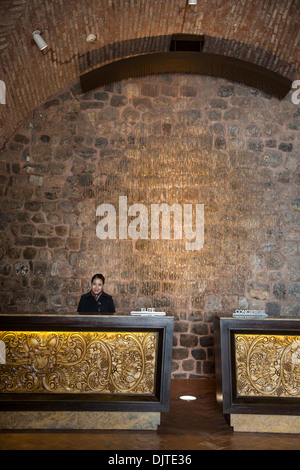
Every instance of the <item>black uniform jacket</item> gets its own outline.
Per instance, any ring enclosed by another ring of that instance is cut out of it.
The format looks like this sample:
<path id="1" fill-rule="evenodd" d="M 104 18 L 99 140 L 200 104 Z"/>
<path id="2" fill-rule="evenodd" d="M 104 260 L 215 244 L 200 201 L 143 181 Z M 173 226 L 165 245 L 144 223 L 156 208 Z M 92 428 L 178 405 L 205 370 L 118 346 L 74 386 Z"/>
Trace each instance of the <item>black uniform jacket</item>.
<path id="1" fill-rule="evenodd" d="M 115 312 L 115 308 L 112 296 L 103 292 L 97 302 L 91 292 L 89 292 L 81 296 L 78 307 L 77 311 L 80 313 L 104 314 L 111 314 Z"/>

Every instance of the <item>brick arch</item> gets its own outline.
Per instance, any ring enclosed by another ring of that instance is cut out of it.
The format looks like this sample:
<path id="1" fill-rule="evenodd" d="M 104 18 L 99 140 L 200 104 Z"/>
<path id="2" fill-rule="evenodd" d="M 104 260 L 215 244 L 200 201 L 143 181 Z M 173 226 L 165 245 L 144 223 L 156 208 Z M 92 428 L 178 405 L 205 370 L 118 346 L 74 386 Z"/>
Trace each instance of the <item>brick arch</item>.
<path id="1" fill-rule="evenodd" d="M 292 81 L 276 73 L 246 61 L 241 60 L 215 54 L 210 54 L 199 52 L 183 52 L 177 51 L 173 52 L 142 54 L 112 62 L 81 75 L 80 80 L 82 91 L 84 92 L 118 81 L 130 78 L 159 74 L 172 73 L 179 73 L 200 74 L 223 78 L 242 83 L 283 99 L 291 89 Z"/>
<path id="2" fill-rule="evenodd" d="M 192 7 L 187 4 L 187 0 L 92 0 L 70 0 L 66 1 L 50 0 L 23 0 L 9 0 L 0 3 L 0 50 L 1 78 L 6 84 L 6 105 L 1 107 L 0 126 L 0 148 L 26 116 L 52 96 L 78 80 L 84 67 L 93 68 L 96 51 L 105 50 L 106 54 L 100 65 L 135 54 L 163 51 L 166 45 L 161 38 L 168 38 L 173 34 L 201 34 L 206 36 L 204 52 L 243 60 L 277 73 L 290 80 L 296 80 L 299 75 L 299 52 L 300 34 L 298 25 L 300 5 L 300 0 L 255 0 L 251 2 L 241 2 L 237 0 L 202 0 Z M 49 47 L 42 54 L 33 42 L 31 34 L 36 29 L 40 29 Z M 85 39 L 88 33 L 94 33 L 97 37 L 96 43 L 87 43 Z"/>

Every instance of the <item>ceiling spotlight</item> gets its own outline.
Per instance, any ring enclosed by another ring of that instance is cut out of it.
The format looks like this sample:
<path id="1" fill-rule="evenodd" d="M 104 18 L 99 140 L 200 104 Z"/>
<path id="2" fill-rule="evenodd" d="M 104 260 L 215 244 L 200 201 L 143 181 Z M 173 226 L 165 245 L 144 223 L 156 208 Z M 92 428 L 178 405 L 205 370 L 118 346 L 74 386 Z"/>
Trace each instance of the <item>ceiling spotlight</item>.
<path id="1" fill-rule="evenodd" d="M 32 33 L 33 37 L 34 40 L 37 45 L 41 51 L 47 48 L 47 44 L 41 36 L 39 30 L 37 30 Z"/>
<path id="2" fill-rule="evenodd" d="M 94 34 L 89 34 L 86 38 L 86 42 L 92 43 L 93 42 L 96 40 L 96 35 Z"/>
<path id="3" fill-rule="evenodd" d="M 196 5 L 197 4 L 197 0 L 188 0 L 188 5 Z"/>

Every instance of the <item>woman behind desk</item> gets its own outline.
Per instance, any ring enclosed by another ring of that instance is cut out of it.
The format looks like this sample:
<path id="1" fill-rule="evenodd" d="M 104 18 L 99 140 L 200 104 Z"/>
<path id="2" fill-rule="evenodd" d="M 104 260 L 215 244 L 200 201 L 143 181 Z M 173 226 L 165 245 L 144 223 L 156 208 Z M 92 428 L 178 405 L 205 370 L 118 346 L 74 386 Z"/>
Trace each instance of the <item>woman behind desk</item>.
<path id="1" fill-rule="evenodd" d="M 92 277 L 91 284 L 91 291 L 81 296 L 78 307 L 77 311 L 80 313 L 105 314 L 111 314 L 115 312 L 115 308 L 113 300 L 111 296 L 107 294 L 103 291 L 103 287 L 105 282 L 105 277 L 101 274 L 96 274 Z"/>

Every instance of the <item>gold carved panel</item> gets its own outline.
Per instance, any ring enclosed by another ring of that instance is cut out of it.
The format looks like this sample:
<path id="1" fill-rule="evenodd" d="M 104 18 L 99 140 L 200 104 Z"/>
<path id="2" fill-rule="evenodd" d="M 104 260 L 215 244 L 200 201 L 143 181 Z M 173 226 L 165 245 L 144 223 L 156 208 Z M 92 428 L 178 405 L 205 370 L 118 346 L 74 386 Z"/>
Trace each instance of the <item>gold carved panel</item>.
<path id="1" fill-rule="evenodd" d="M 150 332 L 23 332 L 0 331 L 0 339 L 5 345 L 5 359 L 0 366 L 0 392 L 5 393 L 44 393 L 86 393 L 109 394 L 136 394 L 149 395 L 154 393 L 155 381 L 158 333 Z"/>
<path id="2" fill-rule="evenodd" d="M 234 340 L 237 396 L 300 397 L 300 337 L 291 335 L 248 334 L 234 334 Z"/>

